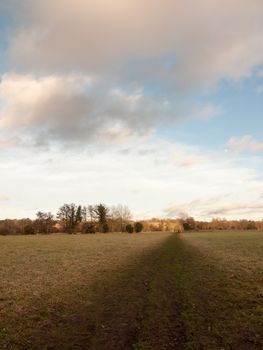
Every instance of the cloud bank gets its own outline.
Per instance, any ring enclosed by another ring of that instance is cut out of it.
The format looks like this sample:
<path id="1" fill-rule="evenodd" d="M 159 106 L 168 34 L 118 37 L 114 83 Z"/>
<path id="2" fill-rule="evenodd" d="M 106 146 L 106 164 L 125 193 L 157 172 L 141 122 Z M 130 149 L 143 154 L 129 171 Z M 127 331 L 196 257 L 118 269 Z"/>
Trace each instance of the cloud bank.
<path id="1" fill-rule="evenodd" d="M 116 75 L 121 68 L 123 73 L 128 68 L 135 76 L 128 78 L 137 80 L 148 75 L 168 80 L 172 80 L 181 86 L 201 85 L 214 83 L 224 79 L 237 79 L 249 75 L 252 69 L 263 62 L 263 3 L 259 0 L 201 0 L 197 2 L 190 1 L 160 0 L 65 0 L 28 0 L 24 2 L 11 0 L 9 7 L 16 19 L 17 29 L 11 37 L 9 48 L 9 55 L 15 68 L 27 72 L 33 70 L 48 72 L 75 71 L 96 72 L 103 75 L 107 74 Z M 134 64 L 136 69 L 132 70 Z"/>
<path id="2" fill-rule="evenodd" d="M 9 33 L 7 55 L 10 72 L 3 76 L 0 86 L 0 147 L 29 144 L 47 146 L 53 143 L 68 145 L 86 143 L 121 142 L 135 136 L 146 136 L 158 125 L 179 119 L 188 119 L 190 114 L 192 118 L 204 122 L 221 114 L 223 106 L 206 102 L 197 110 L 187 101 L 187 108 L 175 106 L 182 91 L 190 91 L 192 87 L 203 88 L 217 83 L 223 79 L 238 79 L 248 76 L 263 60 L 263 5 L 261 1 L 235 0 L 202 0 L 196 3 L 189 0 L 183 2 L 171 0 L 74 0 L 29 0 L 25 1 L 11 0 L 8 4 L 0 5 L 13 16 L 15 25 Z M 155 88 L 154 82 L 167 88 L 160 95 L 168 98 L 159 97 L 150 91 Z"/>
<path id="3" fill-rule="evenodd" d="M 82 145 L 107 142 L 112 143 L 118 143 L 137 136 L 144 136 L 150 133 L 157 120 L 159 121 L 169 116 L 170 110 L 166 101 L 144 95 L 143 90 L 136 89 L 131 92 L 127 92 L 121 89 L 105 87 L 95 80 L 86 76 L 74 74 L 65 76 L 53 75 L 38 78 L 32 75 L 5 74 L 0 85 L 0 141 L 2 146 L 10 146 L 14 143 L 23 144 L 31 144 L 41 146 L 46 146 L 50 144 L 77 145 Z"/>
<path id="4" fill-rule="evenodd" d="M 187 217 L 189 214 L 201 219 L 225 218 L 230 219 L 239 219 L 243 217 L 259 219 L 261 218 L 261 213 L 263 209 L 263 205 L 261 200 L 259 198 L 255 201 L 237 201 L 232 199 L 232 202 L 226 204 L 226 201 L 229 202 L 229 198 L 236 196 L 232 193 L 227 193 L 224 195 L 191 201 L 182 205 L 177 205 L 166 208 L 163 212 L 169 217 Z"/>

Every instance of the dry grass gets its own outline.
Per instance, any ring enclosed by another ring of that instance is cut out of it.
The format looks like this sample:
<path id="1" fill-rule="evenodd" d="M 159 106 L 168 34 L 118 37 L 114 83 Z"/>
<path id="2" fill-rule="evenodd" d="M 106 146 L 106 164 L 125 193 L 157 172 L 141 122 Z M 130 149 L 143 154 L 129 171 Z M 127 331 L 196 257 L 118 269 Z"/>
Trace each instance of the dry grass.
<path id="1" fill-rule="evenodd" d="M 183 235 L 183 238 L 196 247 L 204 254 L 209 256 L 212 258 L 217 258 L 224 267 L 229 268 L 240 269 L 244 272 L 253 273 L 257 270 L 263 271 L 263 233 L 258 231 L 217 231 L 213 232 L 197 232 Z"/>
<path id="2" fill-rule="evenodd" d="M 234 280 L 239 280 L 240 284 L 243 284 L 243 290 L 245 284 L 251 287 L 263 296 L 263 233 L 256 231 L 233 232 L 225 231 L 219 231 L 210 233 L 204 232 L 184 235 L 184 240 L 196 248 L 218 268 L 229 274 Z"/>
<path id="3" fill-rule="evenodd" d="M 225 349 L 263 349 L 263 233 L 250 231 L 239 232 L 227 231 L 220 231 L 218 232 L 202 232 L 186 234 L 183 237 L 184 246 L 188 251 L 189 265 L 185 272 L 185 279 L 189 278 L 192 282 L 185 282 L 185 287 L 189 296 L 189 301 L 196 307 L 188 309 L 187 314 L 190 325 L 193 349 L 201 348 L 217 349 L 218 345 Z"/>
<path id="4" fill-rule="evenodd" d="M 140 350 L 220 350 L 258 350 L 263 348 L 263 234 L 259 232 L 200 232 L 181 235 L 153 233 L 131 235 L 123 234 L 110 234 L 66 236 L 0 237 L 1 252 L 0 263 L 1 284 L 0 291 L 1 306 L 0 311 L 0 349 L 21 350 L 55 349 Z"/>
<path id="5" fill-rule="evenodd" d="M 157 247 L 167 238 L 168 234 L 147 233 L 134 235 L 120 234 L 71 235 L 33 236 L 10 236 L 0 237 L 1 254 L 0 259 L 0 299 L 1 303 L 0 314 L 0 348 L 27 348 L 26 342 L 31 336 L 35 329 L 50 329 L 50 319 L 59 313 L 66 318 L 80 307 L 87 307 L 91 302 L 93 285 L 97 281 L 110 276 L 110 271 L 126 269 L 129 264 L 133 265 L 137 263 L 141 255 Z"/>

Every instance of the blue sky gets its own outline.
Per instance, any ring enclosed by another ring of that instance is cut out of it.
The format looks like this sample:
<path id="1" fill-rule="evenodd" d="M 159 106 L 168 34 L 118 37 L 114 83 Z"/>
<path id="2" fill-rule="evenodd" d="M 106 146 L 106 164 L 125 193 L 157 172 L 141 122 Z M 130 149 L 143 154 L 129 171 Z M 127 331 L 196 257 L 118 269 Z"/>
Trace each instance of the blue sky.
<path id="1" fill-rule="evenodd" d="M 1 55 L 0 68 L 0 72 L 3 73 L 7 70 L 8 63 L 6 60 L 5 56 L 7 52 L 9 32 L 12 28 L 13 23 L 11 17 L 10 17 L 8 12 L 3 9 L 0 13 L 0 39 L 1 37 L 0 44 L 0 51 Z"/>
<path id="2" fill-rule="evenodd" d="M 260 2 L 200 0 L 198 6 L 189 1 L 126 0 L 99 1 L 69 0 L 66 7 L 57 0 L 19 2 L 11 0 L 7 7 L 0 3 L 0 154 L 1 160 L 0 217 L 33 217 L 38 210 L 55 211 L 63 202 L 75 202 L 85 204 L 104 202 L 110 205 L 121 203 L 129 205 L 136 218 L 191 215 L 201 219 L 211 219 L 215 217 L 261 219 L 263 206 L 262 198 L 263 106 L 263 6 Z"/>
<path id="3" fill-rule="evenodd" d="M 225 82 L 213 93 L 204 97 L 197 96 L 196 99 L 200 103 L 210 103 L 221 106 L 221 110 L 220 115 L 202 122 L 190 119 L 178 124 L 172 129 L 164 129 L 164 135 L 172 139 L 175 137 L 180 139 L 183 142 L 191 142 L 206 147 L 221 147 L 233 136 L 241 137 L 245 134 L 250 134 L 259 139 L 263 139 L 263 118 L 262 114 L 263 108 L 263 94 L 256 91 L 262 80 L 254 76 L 238 83 Z"/>

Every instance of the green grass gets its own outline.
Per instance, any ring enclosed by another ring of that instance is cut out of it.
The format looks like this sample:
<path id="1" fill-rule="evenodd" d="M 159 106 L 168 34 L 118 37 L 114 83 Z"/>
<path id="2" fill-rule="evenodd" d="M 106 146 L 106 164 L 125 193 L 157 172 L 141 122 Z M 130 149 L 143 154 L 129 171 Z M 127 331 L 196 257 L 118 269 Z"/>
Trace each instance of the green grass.
<path id="1" fill-rule="evenodd" d="M 170 234 L 147 234 L 129 235 L 119 234 L 72 236 L 0 237 L 1 254 L 0 259 L 0 349 L 171 349 L 217 350 L 224 349 L 263 349 L 263 232 L 200 232 L 180 235 Z"/>

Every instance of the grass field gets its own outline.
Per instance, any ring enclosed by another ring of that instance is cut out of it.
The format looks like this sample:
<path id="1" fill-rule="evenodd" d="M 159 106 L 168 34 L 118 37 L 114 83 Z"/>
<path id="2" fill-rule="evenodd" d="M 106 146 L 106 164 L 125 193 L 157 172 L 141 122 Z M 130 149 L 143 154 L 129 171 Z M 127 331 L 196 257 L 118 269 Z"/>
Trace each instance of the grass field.
<path id="1" fill-rule="evenodd" d="M 152 349 L 205 349 L 209 350 L 218 349 L 263 349 L 263 232 L 200 232 L 180 235 L 165 233 L 74 235 L 0 237 L 0 349 L 131 349 L 135 350 Z"/>

